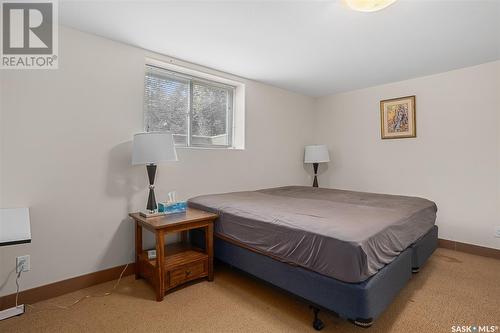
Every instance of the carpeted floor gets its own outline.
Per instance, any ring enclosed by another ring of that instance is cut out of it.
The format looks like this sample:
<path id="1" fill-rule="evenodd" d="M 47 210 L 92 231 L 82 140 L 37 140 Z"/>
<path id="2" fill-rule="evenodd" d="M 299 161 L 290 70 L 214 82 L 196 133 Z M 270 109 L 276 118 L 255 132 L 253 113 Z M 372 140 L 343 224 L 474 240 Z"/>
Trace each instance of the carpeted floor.
<path id="1" fill-rule="evenodd" d="M 162 303 L 155 302 L 154 292 L 143 280 L 136 280 L 131 276 L 124 278 L 112 296 L 88 298 L 68 309 L 59 309 L 54 305 L 68 305 L 84 295 L 104 293 L 113 287 L 113 281 L 35 304 L 25 315 L 0 322 L 0 332 L 305 332 L 315 332 L 311 327 L 312 315 L 306 304 L 270 286 L 225 266 L 216 266 L 215 282 L 202 281 L 167 295 Z M 359 328 L 330 314 L 322 312 L 320 316 L 327 326 L 322 332 L 361 332 L 365 333 L 388 332 L 452 332 L 452 325 L 500 325 L 500 261 L 439 248 L 420 273 L 416 274 L 378 321 L 369 329 Z"/>

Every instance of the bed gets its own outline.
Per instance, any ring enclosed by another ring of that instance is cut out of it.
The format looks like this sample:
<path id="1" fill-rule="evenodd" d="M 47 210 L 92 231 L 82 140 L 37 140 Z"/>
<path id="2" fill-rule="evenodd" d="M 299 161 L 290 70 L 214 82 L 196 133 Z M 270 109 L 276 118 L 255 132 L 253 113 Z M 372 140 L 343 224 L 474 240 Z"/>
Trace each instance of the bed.
<path id="1" fill-rule="evenodd" d="M 320 329 L 324 326 L 318 317 L 319 309 L 326 309 L 363 327 L 370 326 L 380 315 L 410 278 L 413 272 L 417 272 L 437 246 L 436 205 L 431 201 L 420 198 L 298 186 L 290 186 L 262 190 L 199 196 L 189 200 L 189 206 L 220 214 L 215 224 L 215 255 L 217 259 L 281 288 L 310 302 L 314 310 L 313 328 Z M 196 233 L 191 237 L 196 241 Z"/>

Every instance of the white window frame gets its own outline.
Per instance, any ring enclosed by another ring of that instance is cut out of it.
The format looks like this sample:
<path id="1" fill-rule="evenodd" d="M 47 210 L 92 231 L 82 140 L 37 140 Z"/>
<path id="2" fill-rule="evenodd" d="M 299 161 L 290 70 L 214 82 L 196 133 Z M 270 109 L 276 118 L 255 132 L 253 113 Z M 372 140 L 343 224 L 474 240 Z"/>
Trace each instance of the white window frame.
<path id="1" fill-rule="evenodd" d="M 149 66 L 164 72 L 167 77 L 170 76 L 176 77 L 189 81 L 189 110 L 186 116 L 186 144 L 176 144 L 177 148 L 227 149 L 244 149 L 244 110 L 245 86 L 242 82 L 190 68 L 173 64 L 173 61 L 165 62 L 153 59 L 146 59 L 145 75 Z M 228 137 L 228 144 L 224 145 L 210 144 L 192 144 L 192 134 L 191 136 L 192 126 L 191 120 L 192 116 L 192 98 L 193 84 L 209 86 L 220 87 L 231 91 L 228 102 L 228 106 L 226 124 L 226 130 Z M 147 110 L 145 105 L 144 114 L 144 120 Z M 148 124 L 144 123 L 145 131 Z"/>

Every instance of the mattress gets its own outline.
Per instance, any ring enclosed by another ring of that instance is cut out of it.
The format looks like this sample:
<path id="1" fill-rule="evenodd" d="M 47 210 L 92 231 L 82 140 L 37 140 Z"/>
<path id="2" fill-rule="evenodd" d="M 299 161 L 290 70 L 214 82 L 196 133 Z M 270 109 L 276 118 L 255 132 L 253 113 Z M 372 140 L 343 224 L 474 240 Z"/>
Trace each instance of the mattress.
<path id="1" fill-rule="evenodd" d="M 324 275 L 346 282 L 357 283 L 365 280 L 376 273 L 430 230 L 435 223 L 437 208 L 434 202 L 422 198 L 296 186 L 289 186 L 262 190 L 199 196 L 189 200 L 189 206 L 218 213 L 219 217 L 214 224 L 216 234 L 284 262 L 300 266 Z"/>

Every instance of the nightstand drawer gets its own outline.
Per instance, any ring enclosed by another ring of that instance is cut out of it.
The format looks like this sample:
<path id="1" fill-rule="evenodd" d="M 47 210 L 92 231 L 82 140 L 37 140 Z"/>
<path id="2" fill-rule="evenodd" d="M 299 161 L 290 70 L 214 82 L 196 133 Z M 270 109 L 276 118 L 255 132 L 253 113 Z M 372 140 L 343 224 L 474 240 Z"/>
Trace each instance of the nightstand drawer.
<path id="1" fill-rule="evenodd" d="M 167 272 L 169 276 L 166 280 L 168 284 L 167 288 L 172 288 L 185 282 L 202 277 L 207 276 L 208 272 L 207 268 L 208 266 L 208 259 L 184 265 L 183 267 Z"/>

